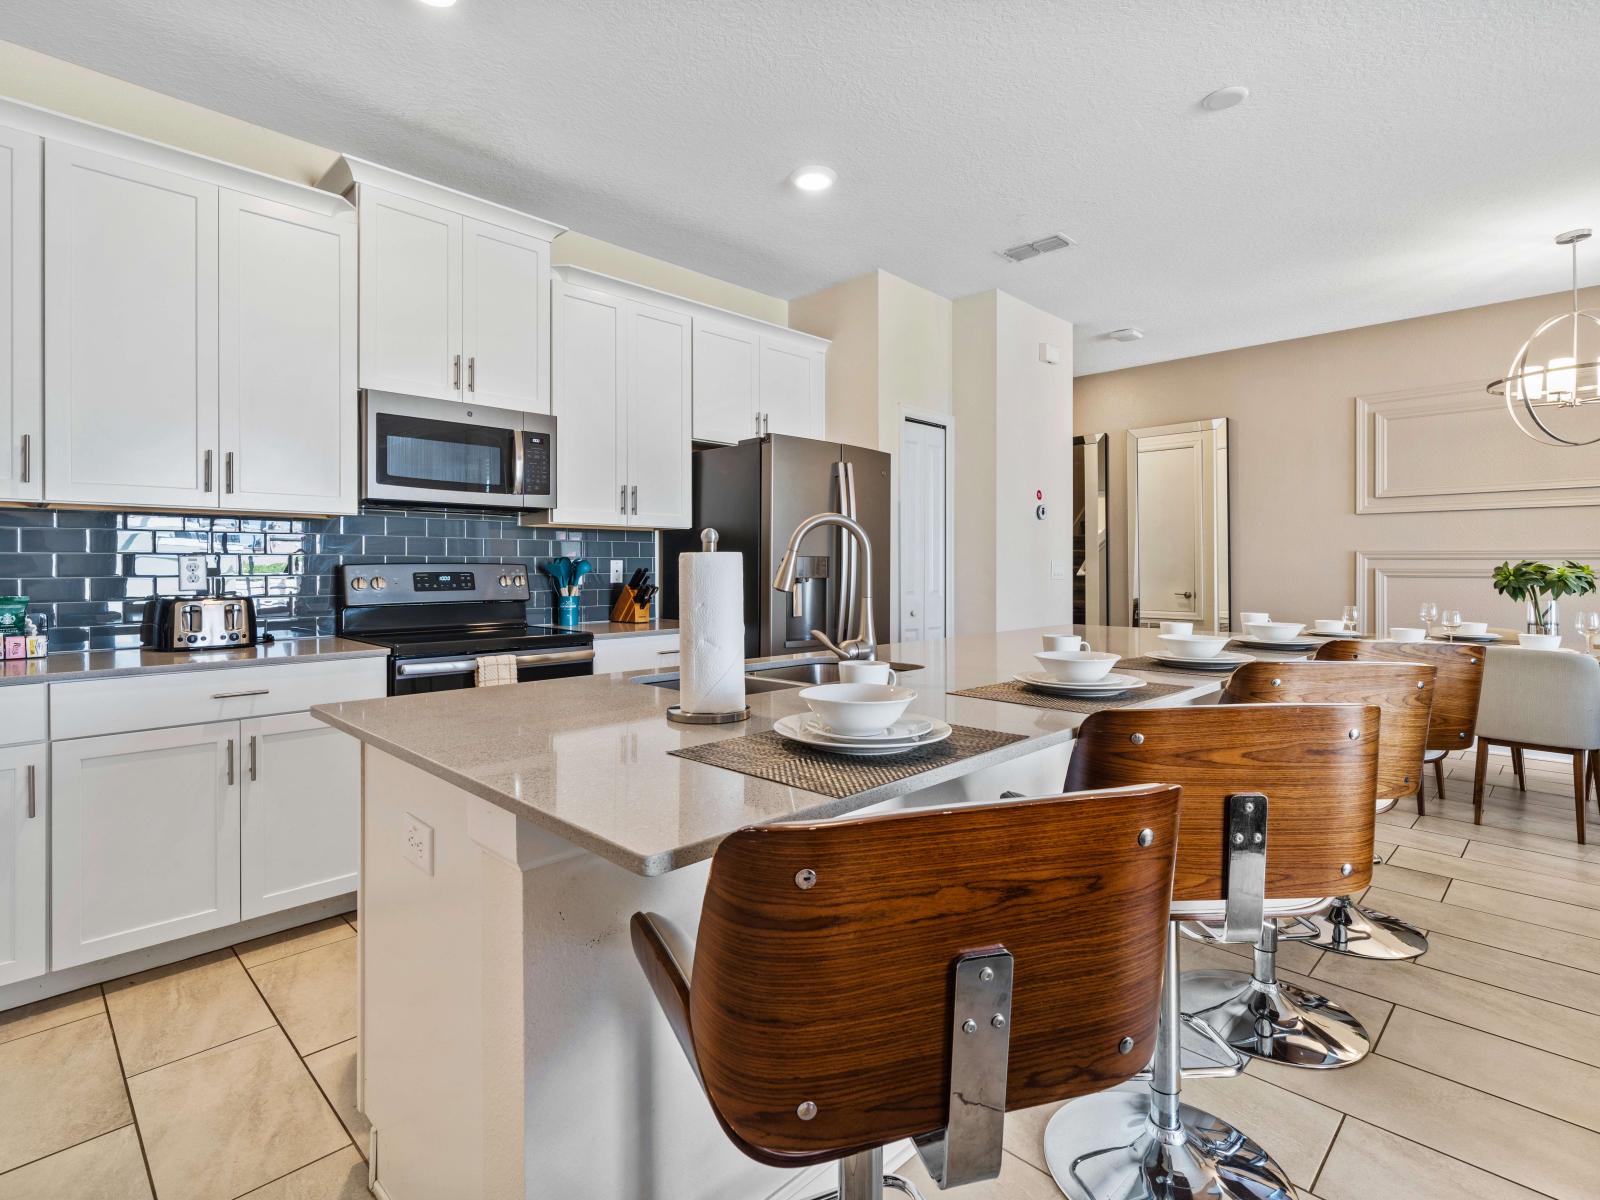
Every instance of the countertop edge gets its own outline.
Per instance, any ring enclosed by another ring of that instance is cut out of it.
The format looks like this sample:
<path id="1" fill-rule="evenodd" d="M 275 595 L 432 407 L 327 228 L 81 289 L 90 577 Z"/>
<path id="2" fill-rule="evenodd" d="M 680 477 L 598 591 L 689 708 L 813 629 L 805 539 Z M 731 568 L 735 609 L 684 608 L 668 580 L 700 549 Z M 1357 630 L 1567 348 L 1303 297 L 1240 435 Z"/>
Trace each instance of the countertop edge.
<path id="1" fill-rule="evenodd" d="M 615 622 L 591 622 L 580 625 L 579 630 L 591 633 L 596 641 L 647 636 L 662 636 L 678 634 L 680 630 L 679 621 L 667 619 L 646 624 L 634 625 Z"/>
<path id="2" fill-rule="evenodd" d="M 342 638 L 282 639 L 277 645 L 292 641 L 340 641 L 347 645 L 293 656 L 250 658 L 210 659 L 97 667 L 62 667 L 58 670 L 10 675 L 4 673 L 4 664 L 0 662 L 0 688 L 19 686 L 82 682 L 95 680 L 285 665 L 290 666 L 351 659 L 386 658 L 389 654 L 386 648 Z M 51 659 L 102 653 L 97 651 L 58 651 L 41 658 L 8 661 L 23 663 L 48 663 Z M 239 653 L 233 650 L 219 653 Z"/>

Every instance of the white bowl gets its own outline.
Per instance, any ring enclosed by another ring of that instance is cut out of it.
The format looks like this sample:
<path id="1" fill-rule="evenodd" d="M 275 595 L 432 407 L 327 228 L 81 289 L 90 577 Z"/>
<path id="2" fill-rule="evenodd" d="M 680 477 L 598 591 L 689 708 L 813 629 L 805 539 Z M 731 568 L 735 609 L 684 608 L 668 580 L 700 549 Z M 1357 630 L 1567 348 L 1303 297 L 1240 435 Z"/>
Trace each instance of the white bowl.
<path id="1" fill-rule="evenodd" d="M 1456 631 L 1457 633 L 1470 636 L 1482 636 L 1487 634 L 1488 630 L 1487 622 L 1463 622 Z"/>
<path id="2" fill-rule="evenodd" d="M 1174 635 L 1162 634 L 1158 637 L 1166 644 L 1170 652 L 1178 656 L 1199 659 L 1212 658 L 1219 654 L 1230 640 L 1227 635 L 1194 634 L 1188 635 Z"/>
<path id="3" fill-rule="evenodd" d="M 1161 621 L 1159 628 L 1159 633 L 1178 636 L 1187 636 L 1192 634 L 1194 630 L 1194 623 L 1190 621 Z"/>
<path id="4" fill-rule="evenodd" d="M 1121 656 L 1114 653 L 1080 650 L 1076 651 L 1047 651 L 1035 653 L 1034 657 L 1044 672 L 1060 682 L 1086 683 L 1098 681 L 1108 675 Z"/>
<path id="5" fill-rule="evenodd" d="M 828 730 L 843 734 L 869 734 L 886 730 L 898 720 L 918 694 L 915 690 L 890 685 L 837 683 L 814 686 L 802 690 L 798 695 Z"/>
<path id="6" fill-rule="evenodd" d="M 1523 633 L 1518 635 L 1519 639 L 1519 645 L 1525 648 L 1540 650 L 1557 650 L 1561 648 L 1561 636 L 1557 634 L 1535 634 Z"/>
<path id="7" fill-rule="evenodd" d="M 1316 619 L 1313 626 L 1316 632 L 1331 633 L 1337 633 L 1346 632 L 1344 622 L 1338 619 Z"/>
<path id="8" fill-rule="evenodd" d="M 1256 641 L 1286 642 L 1294 640 L 1305 627 L 1303 623 L 1277 622 L 1250 623 L 1244 627 L 1246 634 Z"/>
<path id="9" fill-rule="evenodd" d="M 1075 635 L 1065 635 L 1047 634 L 1042 636 L 1042 646 L 1045 651 L 1075 651 L 1088 649 L 1088 644 L 1086 640 Z"/>
<path id="10" fill-rule="evenodd" d="M 1416 627 L 1390 627 L 1388 631 L 1389 640 L 1400 643 L 1415 643 L 1425 641 L 1428 630 Z"/>

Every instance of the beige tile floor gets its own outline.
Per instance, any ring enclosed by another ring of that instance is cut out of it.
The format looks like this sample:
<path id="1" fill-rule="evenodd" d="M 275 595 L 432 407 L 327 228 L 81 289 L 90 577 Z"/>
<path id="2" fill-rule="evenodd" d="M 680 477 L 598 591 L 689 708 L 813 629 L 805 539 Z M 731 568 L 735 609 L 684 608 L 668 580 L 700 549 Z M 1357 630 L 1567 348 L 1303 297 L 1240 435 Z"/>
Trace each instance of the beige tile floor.
<path id="1" fill-rule="evenodd" d="M 1355 1012 L 1378 1039 L 1374 1056 L 1346 1071 L 1305 1073 L 1257 1064 L 1238 1079 L 1190 1083 L 1185 1098 L 1230 1120 L 1270 1148 L 1307 1200 L 1596 1200 L 1600 1140 L 1600 845 L 1580 848 L 1573 839 L 1569 769 L 1529 758 L 1527 793 L 1517 791 L 1506 759 L 1494 758 L 1484 826 L 1471 824 L 1471 760 L 1452 760 L 1443 802 L 1429 791 L 1426 818 L 1410 805 L 1384 816 L 1371 901 L 1430 930 L 1430 952 L 1416 964 L 1377 964 L 1285 946 L 1284 976 L 1317 988 Z M 336 918 L 0 1015 L 0 1200 L 358 1200 L 365 1192 L 367 1125 L 355 1110 L 354 921 Z M 1052 1110 L 1036 1109 L 1008 1118 L 1006 1164 L 999 1181 L 960 1189 L 961 1200 L 1045 1200 L 1059 1195 L 1045 1170 L 1040 1138 Z M 1185 944 L 1191 965 L 1244 965 L 1238 950 Z M 914 1164 L 902 1169 L 937 1194 Z"/>

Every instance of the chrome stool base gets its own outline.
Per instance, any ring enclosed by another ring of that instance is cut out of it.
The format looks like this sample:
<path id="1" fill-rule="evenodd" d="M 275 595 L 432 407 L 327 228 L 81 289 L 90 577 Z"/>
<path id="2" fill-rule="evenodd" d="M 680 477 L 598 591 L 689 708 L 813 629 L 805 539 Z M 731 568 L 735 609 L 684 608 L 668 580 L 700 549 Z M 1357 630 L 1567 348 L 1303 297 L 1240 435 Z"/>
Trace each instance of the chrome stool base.
<path id="1" fill-rule="evenodd" d="M 1238 1053 L 1291 1066 L 1314 1069 L 1329 1069 L 1352 1065 L 1369 1054 L 1373 1040 L 1357 1019 L 1331 1001 L 1288 982 L 1263 983 L 1244 971 L 1190 971 L 1182 974 L 1181 989 L 1186 1015 L 1202 1020 Z"/>
<path id="2" fill-rule="evenodd" d="M 1152 1094 L 1148 1085 L 1135 1083 L 1068 1102 L 1052 1116 L 1044 1136 L 1045 1158 L 1055 1182 L 1070 1200 L 1299 1200 L 1287 1176 L 1262 1147 L 1221 1119 L 1185 1104 L 1179 1106 L 1180 1129 L 1166 1132 L 1150 1121 Z"/>
<path id="3" fill-rule="evenodd" d="M 1319 950 L 1382 961 L 1404 961 L 1419 957 L 1428 950 L 1427 938 L 1421 931 L 1397 918 L 1353 904 L 1346 898 L 1341 898 L 1327 914 L 1310 918 L 1318 927 L 1318 935 L 1304 943 Z"/>

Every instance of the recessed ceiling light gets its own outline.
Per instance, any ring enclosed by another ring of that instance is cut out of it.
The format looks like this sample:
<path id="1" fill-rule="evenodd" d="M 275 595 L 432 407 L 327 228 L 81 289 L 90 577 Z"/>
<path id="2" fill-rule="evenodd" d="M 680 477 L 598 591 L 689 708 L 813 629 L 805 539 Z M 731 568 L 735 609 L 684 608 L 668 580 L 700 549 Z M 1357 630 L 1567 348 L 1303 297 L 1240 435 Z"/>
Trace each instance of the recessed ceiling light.
<path id="1" fill-rule="evenodd" d="M 434 7 L 445 8 L 454 6 L 457 0 L 419 0 L 423 4 Z"/>
<path id="2" fill-rule="evenodd" d="M 1229 86 L 1214 91 L 1203 98 L 1201 102 L 1202 107 L 1210 111 L 1220 111 L 1234 107 L 1244 102 L 1249 96 L 1249 88 L 1241 86 Z"/>
<path id="3" fill-rule="evenodd" d="M 807 165 L 796 169 L 790 177 L 790 183 L 796 188 L 804 192 L 813 193 L 825 191 L 832 187 L 837 178 L 836 172 L 826 166 L 816 165 Z"/>
<path id="4" fill-rule="evenodd" d="M 1121 342 L 1132 342 L 1142 339 L 1144 335 L 1142 331 L 1134 327 L 1124 327 L 1107 333 L 1103 336 L 1109 339 Z"/>

